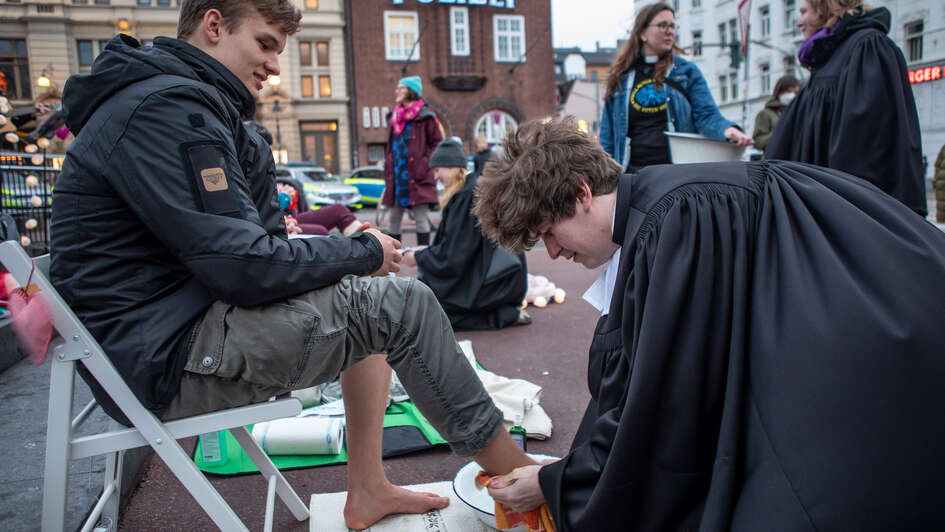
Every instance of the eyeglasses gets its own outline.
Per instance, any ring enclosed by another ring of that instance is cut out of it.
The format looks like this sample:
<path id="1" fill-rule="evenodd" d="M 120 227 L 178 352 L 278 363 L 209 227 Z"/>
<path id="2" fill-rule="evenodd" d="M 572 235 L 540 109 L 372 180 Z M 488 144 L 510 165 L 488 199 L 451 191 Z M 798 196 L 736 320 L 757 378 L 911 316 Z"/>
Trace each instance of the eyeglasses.
<path id="1" fill-rule="evenodd" d="M 679 27 L 676 23 L 663 21 L 657 24 L 651 24 L 650 27 L 656 27 L 663 32 L 678 31 Z"/>

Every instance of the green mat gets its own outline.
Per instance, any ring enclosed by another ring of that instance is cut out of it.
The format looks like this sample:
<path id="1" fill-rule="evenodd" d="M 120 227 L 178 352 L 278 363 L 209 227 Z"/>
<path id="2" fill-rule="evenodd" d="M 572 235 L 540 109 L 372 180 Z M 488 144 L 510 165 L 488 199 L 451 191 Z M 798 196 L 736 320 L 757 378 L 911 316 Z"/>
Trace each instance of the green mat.
<path id="1" fill-rule="evenodd" d="M 391 404 L 385 413 L 384 428 L 393 427 L 410 426 L 417 427 L 431 446 L 445 444 L 446 442 L 419 411 L 410 400 Z M 223 475 L 253 473 L 259 471 L 229 431 L 225 431 L 223 441 L 227 449 L 228 461 L 221 465 L 208 465 L 203 462 L 199 439 L 194 454 L 195 464 L 204 472 Z M 335 455 L 317 455 L 271 456 L 274 465 L 281 470 L 345 463 L 348 457 L 343 446 L 341 452 Z M 252 424 L 246 427 L 252 431 Z"/>

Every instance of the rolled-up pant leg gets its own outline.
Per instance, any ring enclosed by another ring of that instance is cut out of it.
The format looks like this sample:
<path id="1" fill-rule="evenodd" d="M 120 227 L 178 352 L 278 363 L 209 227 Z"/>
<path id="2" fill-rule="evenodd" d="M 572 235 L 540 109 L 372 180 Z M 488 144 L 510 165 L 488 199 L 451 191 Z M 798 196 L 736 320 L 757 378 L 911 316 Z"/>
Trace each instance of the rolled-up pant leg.
<path id="1" fill-rule="evenodd" d="M 372 278 L 348 276 L 335 285 L 312 291 L 286 301 L 258 307 L 243 308 L 216 302 L 208 311 L 195 332 L 179 394 L 163 417 L 168 419 L 260 401 L 266 397 L 326 382 L 371 354 L 383 353 L 415 404 L 459 456 L 476 455 L 500 431 L 503 416 L 491 400 L 458 345 L 449 322 L 431 290 L 414 279 L 390 277 Z"/>

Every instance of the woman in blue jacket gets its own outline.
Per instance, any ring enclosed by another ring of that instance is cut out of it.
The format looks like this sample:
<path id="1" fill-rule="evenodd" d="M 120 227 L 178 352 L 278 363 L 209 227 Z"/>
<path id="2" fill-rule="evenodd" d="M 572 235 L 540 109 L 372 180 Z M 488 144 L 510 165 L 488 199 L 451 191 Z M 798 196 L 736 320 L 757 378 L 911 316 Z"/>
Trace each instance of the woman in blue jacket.
<path id="1" fill-rule="evenodd" d="M 604 109 L 601 121 L 600 141 L 604 149 L 629 172 L 654 164 L 665 164 L 671 161 L 666 131 L 697 133 L 712 139 L 733 141 L 743 147 L 752 141 L 735 123 L 724 118 L 719 111 L 702 74 L 697 66 L 675 55 L 683 51 L 676 43 L 677 28 L 673 9 L 662 2 L 645 6 L 639 13 L 630 36 L 608 74 Z"/>

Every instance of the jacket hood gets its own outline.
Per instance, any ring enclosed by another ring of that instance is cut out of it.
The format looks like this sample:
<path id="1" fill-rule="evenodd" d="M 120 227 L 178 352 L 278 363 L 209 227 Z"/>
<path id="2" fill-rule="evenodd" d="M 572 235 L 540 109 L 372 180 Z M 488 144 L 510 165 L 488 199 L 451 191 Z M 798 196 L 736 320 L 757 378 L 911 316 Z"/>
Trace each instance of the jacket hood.
<path id="1" fill-rule="evenodd" d="M 891 18 L 889 10 L 885 6 L 867 11 L 862 8 L 858 8 L 853 12 L 843 16 L 826 36 L 818 37 L 816 34 L 803 43 L 798 55 L 802 65 L 813 68 L 818 68 L 824 65 L 841 45 L 858 31 L 872 29 L 888 34 Z"/>
<path id="2" fill-rule="evenodd" d="M 766 101 L 765 107 L 773 110 L 777 110 L 784 107 L 779 98 L 772 96 Z"/>
<path id="3" fill-rule="evenodd" d="M 72 76 L 67 80 L 63 92 L 63 109 L 66 115 L 66 126 L 76 135 L 101 105 L 121 90 L 144 79 L 163 74 L 175 75 L 197 80 L 212 85 L 221 91 L 239 111 L 243 119 L 250 119 L 255 112 L 255 103 L 249 91 L 238 78 L 221 63 L 199 49 L 181 40 L 164 37 L 155 38 L 153 46 L 142 46 L 135 38 L 120 34 L 112 39 L 95 61 L 90 74 Z"/>
<path id="4" fill-rule="evenodd" d="M 867 11 L 857 12 L 843 17 L 838 28 L 838 33 L 845 31 L 851 33 L 863 29 L 870 28 L 878 30 L 885 34 L 888 34 L 891 22 L 891 15 L 888 9 L 884 7 L 880 7 Z"/>

